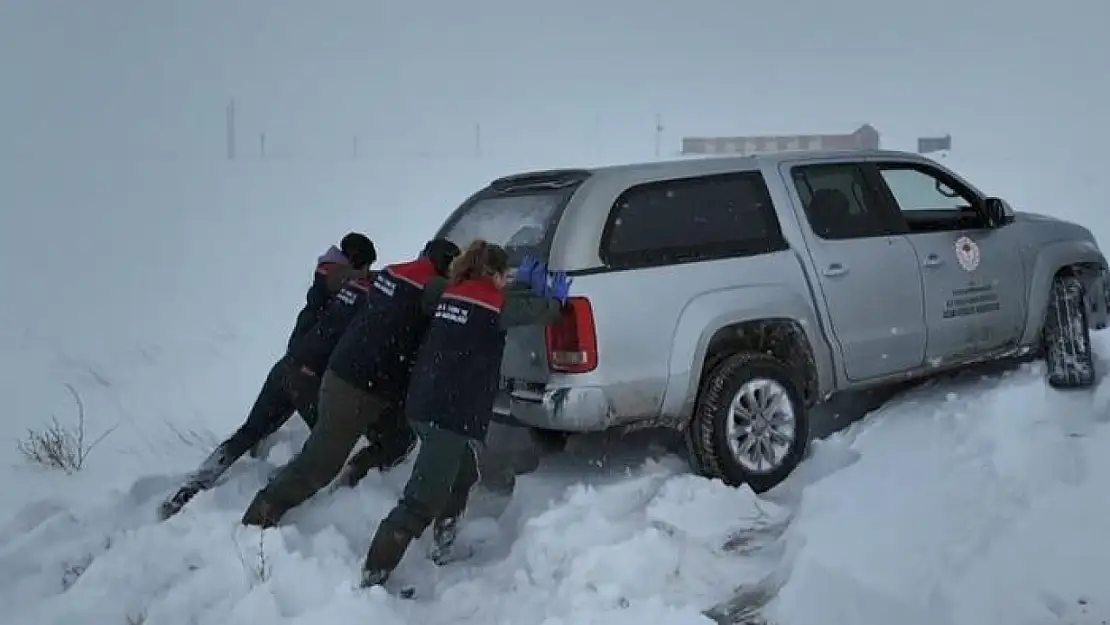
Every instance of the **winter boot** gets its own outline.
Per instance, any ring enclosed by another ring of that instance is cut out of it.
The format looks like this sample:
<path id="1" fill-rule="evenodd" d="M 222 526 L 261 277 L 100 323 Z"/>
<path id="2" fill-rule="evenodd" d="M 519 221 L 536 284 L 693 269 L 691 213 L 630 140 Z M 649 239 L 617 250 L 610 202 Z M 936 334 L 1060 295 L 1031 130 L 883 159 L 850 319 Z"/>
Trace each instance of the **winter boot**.
<path id="1" fill-rule="evenodd" d="M 459 517 L 454 516 L 435 520 L 433 524 L 433 541 L 428 556 L 436 565 L 442 566 L 458 560 L 467 558 L 472 554 L 471 550 L 456 544 L 458 529 Z"/>
<path id="2" fill-rule="evenodd" d="M 379 444 L 375 442 L 359 450 L 345 465 L 341 471 L 337 480 L 337 485 L 352 488 L 356 486 L 368 474 L 370 470 L 375 468 L 382 472 L 388 472 L 403 462 L 415 444 L 410 445 L 399 455 L 394 449 L 394 454 L 390 457 L 390 452 L 383 449 Z"/>
<path id="3" fill-rule="evenodd" d="M 201 486 L 194 482 L 190 482 L 181 487 L 173 496 L 162 503 L 159 510 L 160 519 L 164 521 L 175 515 L 201 490 Z"/>
<path id="4" fill-rule="evenodd" d="M 207 457 L 193 473 L 189 475 L 184 485 L 169 499 L 162 504 L 159 511 L 161 519 L 165 520 L 176 514 L 199 492 L 211 488 L 217 480 L 231 466 L 227 454 L 225 445 L 220 445 Z"/>
<path id="5" fill-rule="evenodd" d="M 243 515 L 241 522 L 244 526 L 256 526 L 264 529 L 273 527 L 277 525 L 284 513 L 279 507 L 265 499 L 260 492 L 252 501 Z"/>
<path id="6" fill-rule="evenodd" d="M 367 554 L 362 571 L 361 587 L 367 587 L 384 584 L 400 562 L 413 538 L 412 534 L 402 528 L 390 528 L 384 521 L 378 528 Z"/>

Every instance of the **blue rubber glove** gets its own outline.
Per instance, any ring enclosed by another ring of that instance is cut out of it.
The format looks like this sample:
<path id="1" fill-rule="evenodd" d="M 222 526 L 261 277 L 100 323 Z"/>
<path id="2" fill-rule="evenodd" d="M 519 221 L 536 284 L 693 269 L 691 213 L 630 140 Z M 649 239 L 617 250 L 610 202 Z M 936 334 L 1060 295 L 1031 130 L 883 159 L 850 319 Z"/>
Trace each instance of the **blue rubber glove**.
<path id="1" fill-rule="evenodd" d="M 534 256 L 525 256 L 522 260 L 521 265 L 514 270 L 513 275 L 513 280 L 519 283 L 531 286 L 534 280 L 533 275 L 540 262 Z"/>
<path id="2" fill-rule="evenodd" d="M 532 292 L 539 297 L 547 297 L 549 292 L 548 283 L 548 271 L 545 263 L 541 262 L 537 262 L 533 271 L 530 277 L 529 284 Z"/>
<path id="3" fill-rule="evenodd" d="M 557 301 L 561 304 L 565 305 L 569 297 L 569 293 L 573 280 L 564 272 L 551 273 L 551 285 L 549 290 L 547 296 Z"/>

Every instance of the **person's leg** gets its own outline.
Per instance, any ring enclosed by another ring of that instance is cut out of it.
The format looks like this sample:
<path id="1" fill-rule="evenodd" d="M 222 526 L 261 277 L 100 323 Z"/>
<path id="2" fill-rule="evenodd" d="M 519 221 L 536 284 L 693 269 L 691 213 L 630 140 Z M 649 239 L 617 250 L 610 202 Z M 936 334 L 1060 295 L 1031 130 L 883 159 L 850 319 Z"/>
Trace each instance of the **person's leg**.
<path id="1" fill-rule="evenodd" d="M 505 424 L 494 421 L 490 423 L 485 442 L 478 454 L 479 479 L 478 486 L 488 504 L 481 507 L 488 508 L 489 515 L 496 517 L 501 515 L 510 503 L 515 489 L 516 476 L 534 471 L 539 466 L 540 454 L 527 428 Z"/>
<path id="2" fill-rule="evenodd" d="M 317 420 L 317 408 L 322 377 L 318 374 L 294 362 L 289 365 L 285 380 L 287 391 L 293 405 L 310 430 L 315 427 Z"/>
<path id="3" fill-rule="evenodd" d="M 447 509 L 459 472 L 473 455 L 470 438 L 423 424 L 414 425 L 421 440 L 420 449 L 402 499 L 379 524 L 363 565 L 363 585 L 368 586 L 383 583 L 397 566 L 411 541 L 422 534 L 427 527 Z"/>
<path id="4" fill-rule="evenodd" d="M 209 489 L 228 468 L 254 445 L 279 429 L 293 413 L 294 408 L 284 386 L 283 379 L 287 362 L 283 359 L 275 363 L 267 376 L 246 420 L 237 431 L 224 441 L 191 473 L 178 491 L 162 505 L 161 514 L 163 519 L 177 513 L 198 491 Z"/>
<path id="5" fill-rule="evenodd" d="M 290 399 L 295 411 L 299 414 L 310 430 L 314 427 L 316 420 L 316 409 L 321 377 L 315 373 L 291 361 L 287 366 L 283 380 L 285 391 Z M 274 444 L 276 429 L 250 448 L 249 454 L 255 458 L 266 458 Z"/>
<path id="6" fill-rule="evenodd" d="M 302 503 L 334 479 L 360 435 L 365 431 L 367 422 L 377 418 L 383 406 L 382 402 L 368 392 L 353 386 L 326 371 L 323 377 L 319 395 L 318 420 L 300 453 L 276 474 L 272 481 L 256 495 L 243 517 L 243 524 L 267 526 L 275 524 L 290 509 Z"/>
<path id="7" fill-rule="evenodd" d="M 395 467 L 405 460 L 416 445 L 417 438 L 404 415 L 404 405 L 391 404 L 377 421 L 371 425 L 366 434 L 368 445 L 359 450 L 348 462 L 342 473 L 341 484 L 352 488 L 372 470 L 387 471 Z"/>
<path id="8" fill-rule="evenodd" d="M 459 522 L 466 510 L 468 500 L 473 487 L 480 477 L 479 469 L 477 463 L 478 445 L 475 441 L 471 443 L 469 453 L 463 456 L 448 500 L 443 510 L 433 523 L 433 544 L 428 556 L 437 564 L 442 565 L 467 555 L 457 549 L 455 543 L 457 536 Z"/>

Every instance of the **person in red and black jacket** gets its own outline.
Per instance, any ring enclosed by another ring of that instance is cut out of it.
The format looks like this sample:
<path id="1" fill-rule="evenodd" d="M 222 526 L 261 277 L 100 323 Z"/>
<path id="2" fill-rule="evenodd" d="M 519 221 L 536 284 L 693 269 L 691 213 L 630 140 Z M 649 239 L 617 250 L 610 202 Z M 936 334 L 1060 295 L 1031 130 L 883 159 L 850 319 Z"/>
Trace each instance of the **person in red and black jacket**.
<path id="1" fill-rule="evenodd" d="M 420 257 L 411 261 L 388 266 L 376 274 L 364 309 L 349 325 L 331 353 L 322 377 L 318 402 L 319 426 L 313 430 L 299 454 L 276 474 L 267 486 L 258 492 L 242 517 L 243 524 L 266 526 L 276 523 L 287 511 L 303 502 L 333 480 L 339 473 L 358 439 L 365 434 L 371 444 L 358 453 L 348 470 L 354 477 L 345 477 L 350 485 L 374 466 L 384 468 L 403 459 L 416 441 L 396 409 L 403 401 L 413 358 L 423 338 L 431 312 L 446 283 L 445 277 L 451 262 L 459 253 L 459 248 L 446 239 L 435 239 L 427 244 Z"/>
<path id="2" fill-rule="evenodd" d="M 311 314 L 312 324 L 308 329 L 295 332 L 291 338 L 285 355 L 273 365 L 245 422 L 210 454 L 171 497 L 162 503 L 159 513 L 164 520 L 179 512 L 198 492 L 211 488 L 219 477 L 248 450 L 256 449 L 261 442 L 273 434 L 297 411 L 311 429 L 315 426 L 317 397 L 320 381 L 320 375 L 336 342 L 352 318 L 364 307 L 369 288 L 368 267 L 362 264 L 366 254 L 374 261 L 373 245 L 364 236 L 351 234 L 342 241 L 355 259 L 348 265 L 323 262 L 317 270 L 317 285 L 328 293 L 323 310 Z M 347 276 L 333 294 L 330 282 L 340 276 Z M 307 318 L 303 310 L 297 323 Z M 309 295 L 310 301 L 319 295 L 312 295 L 315 284 Z"/>
<path id="3" fill-rule="evenodd" d="M 501 247 L 477 240 L 452 264 L 450 282 L 439 301 L 425 339 L 419 351 L 405 403 L 406 415 L 421 439 L 421 447 L 402 499 L 379 525 L 364 562 L 362 586 L 382 584 L 399 563 L 409 544 L 434 522 L 448 522 L 452 526 L 465 508 L 468 493 L 478 478 L 477 451 L 486 434 L 498 390 L 510 303 L 505 288 L 509 280 L 508 254 Z M 531 295 L 545 303 L 546 313 L 532 321 L 543 325 L 556 321 L 561 312 L 561 301 Z M 558 292 L 565 293 L 570 280 L 560 275 Z M 453 532 L 437 527 L 437 543 L 441 534 Z M 543 284 L 548 279 L 544 268 Z M 533 292 L 540 292 L 533 283 Z"/>

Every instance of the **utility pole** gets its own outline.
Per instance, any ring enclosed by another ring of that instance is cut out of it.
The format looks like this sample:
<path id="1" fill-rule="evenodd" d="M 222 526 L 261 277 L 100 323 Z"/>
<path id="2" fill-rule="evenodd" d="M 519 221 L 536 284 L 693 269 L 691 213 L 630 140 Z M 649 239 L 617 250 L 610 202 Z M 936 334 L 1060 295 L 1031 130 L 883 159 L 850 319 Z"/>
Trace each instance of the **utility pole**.
<path id="1" fill-rule="evenodd" d="M 480 123 L 476 123 L 475 126 L 474 142 L 475 158 L 481 158 L 481 142 L 482 138 L 481 133 L 481 127 Z"/>
<path id="2" fill-rule="evenodd" d="M 655 157 L 659 158 L 661 154 L 661 141 L 664 128 L 662 124 L 662 119 L 661 115 L 657 113 L 655 117 Z"/>
<path id="3" fill-rule="evenodd" d="M 226 152 L 228 160 L 234 160 L 235 156 L 235 138 L 236 134 L 235 125 L 235 100 L 231 99 L 226 106 L 225 111 Z"/>
<path id="4" fill-rule="evenodd" d="M 266 137 L 265 133 L 261 133 L 259 138 L 260 140 L 260 156 L 265 159 L 266 153 Z"/>

